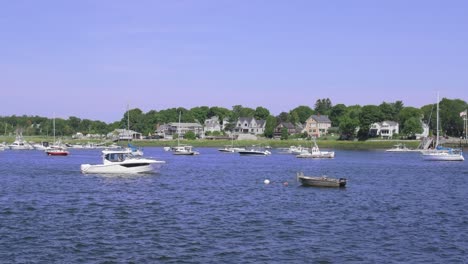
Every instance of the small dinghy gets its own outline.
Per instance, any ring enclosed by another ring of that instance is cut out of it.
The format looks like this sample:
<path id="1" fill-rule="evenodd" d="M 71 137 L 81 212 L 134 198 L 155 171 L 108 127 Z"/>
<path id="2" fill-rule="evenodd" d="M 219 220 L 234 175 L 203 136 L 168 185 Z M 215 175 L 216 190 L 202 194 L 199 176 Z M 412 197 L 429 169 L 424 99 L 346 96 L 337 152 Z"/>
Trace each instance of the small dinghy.
<path id="1" fill-rule="evenodd" d="M 347 182 L 346 178 L 340 178 L 338 179 L 334 178 L 330 178 L 326 176 L 320 176 L 316 177 L 310 176 L 304 176 L 303 172 L 298 172 L 297 175 L 297 180 L 304 186 L 325 187 L 345 187 Z"/>

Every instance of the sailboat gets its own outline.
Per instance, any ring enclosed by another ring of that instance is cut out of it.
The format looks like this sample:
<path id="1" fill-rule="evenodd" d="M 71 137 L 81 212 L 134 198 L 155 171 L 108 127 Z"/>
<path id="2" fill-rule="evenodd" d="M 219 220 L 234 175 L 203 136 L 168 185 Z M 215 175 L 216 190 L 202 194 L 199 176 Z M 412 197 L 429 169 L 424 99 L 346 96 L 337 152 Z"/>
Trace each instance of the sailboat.
<path id="1" fill-rule="evenodd" d="M 54 114 L 53 123 L 53 131 L 54 145 L 45 149 L 45 153 L 49 156 L 65 156 L 69 155 L 69 153 L 66 148 L 62 145 L 60 141 L 58 142 L 56 141 L 55 136 L 55 116 Z"/>
<path id="2" fill-rule="evenodd" d="M 231 135 L 231 145 L 227 145 L 223 148 L 217 150 L 224 153 L 234 153 L 247 150 L 244 148 L 242 148 L 234 147 L 234 135 Z"/>
<path id="3" fill-rule="evenodd" d="M 436 139 L 435 148 L 432 150 L 423 151 L 422 154 L 424 160 L 439 161 L 463 161 L 464 159 L 463 153 L 461 149 L 446 148 L 439 145 L 439 128 L 440 124 L 439 111 L 439 95 L 437 95 L 437 110 Z"/>
<path id="4" fill-rule="evenodd" d="M 199 152 L 192 150 L 192 146 L 185 145 L 181 145 L 180 142 L 180 127 L 181 117 L 181 113 L 179 113 L 179 122 L 178 127 L 177 146 L 172 148 L 173 150 L 173 154 L 176 155 L 198 155 L 199 153 Z"/>

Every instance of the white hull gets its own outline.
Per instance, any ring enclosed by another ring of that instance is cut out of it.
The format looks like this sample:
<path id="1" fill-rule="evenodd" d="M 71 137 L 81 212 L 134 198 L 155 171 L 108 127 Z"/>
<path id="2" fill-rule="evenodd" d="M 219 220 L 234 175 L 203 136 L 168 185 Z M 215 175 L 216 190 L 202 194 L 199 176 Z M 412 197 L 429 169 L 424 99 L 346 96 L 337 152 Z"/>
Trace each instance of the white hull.
<path id="1" fill-rule="evenodd" d="M 295 156 L 298 158 L 334 158 L 335 156 L 335 152 L 315 152 L 311 153 L 306 153 Z"/>
<path id="2" fill-rule="evenodd" d="M 10 150 L 32 150 L 33 148 L 32 146 L 26 145 L 10 145 L 8 146 Z"/>
<path id="3" fill-rule="evenodd" d="M 164 162 L 158 162 L 156 163 L 142 165 L 131 167 L 125 167 L 122 163 L 118 164 L 109 164 L 95 165 L 85 164 L 81 165 L 81 169 L 82 173 L 94 174 L 128 174 L 145 173 L 154 172 L 160 169 L 160 168 Z"/>
<path id="4" fill-rule="evenodd" d="M 439 153 L 425 153 L 423 154 L 423 158 L 424 160 L 437 161 L 464 161 L 464 158 L 462 154 L 452 154 L 445 152 L 441 152 Z"/>

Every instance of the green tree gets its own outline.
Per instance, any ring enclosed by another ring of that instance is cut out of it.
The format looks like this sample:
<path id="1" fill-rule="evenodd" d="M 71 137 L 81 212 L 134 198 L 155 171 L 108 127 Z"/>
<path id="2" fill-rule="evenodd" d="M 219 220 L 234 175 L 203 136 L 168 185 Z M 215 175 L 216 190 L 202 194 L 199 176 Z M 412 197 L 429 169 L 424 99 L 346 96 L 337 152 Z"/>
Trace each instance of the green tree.
<path id="1" fill-rule="evenodd" d="M 184 135 L 184 139 L 191 140 L 195 140 L 196 138 L 196 136 L 194 132 L 192 131 L 187 131 Z"/>
<path id="2" fill-rule="evenodd" d="M 316 113 L 319 113 L 323 115 L 329 115 L 331 110 L 332 106 L 331 100 L 328 98 L 324 99 L 318 99 L 315 104 L 315 108 L 314 109 Z"/>
<path id="3" fill-rule="evenodd" d="M 281 138 L 279 139 L 283 140 L 287 140 L 289 136 L 288 131 L 288 129 L 284 127 L 283 127 L 281 131 Z"/>
<path id="4" fill-rule="evenodd" d="M 314 114 L 314 110 L 307 106 L 299 106 L 290 111 L 290 113 L 295 119 L 295 116 L 296 114 L 298 118 L 297 122 L 300 122 L 301 124 L 305 123 L 308 118 L 312 115 Z M 293 120 L 295 121 L 297 120 Z"/>
<path id="5" fill-rule="evenodd" d="M 410 119 L 414 118 L 418 120 L 420 120 L 421 119 L 423 115 L 421 110 L 413 107 L 404 107 L 400 112 L 398 116 L 398 120 L 400 121 L 400 129 L 401 131 L 405 131 L 406 122 Z M 422 127 L 420 122 L 419 121 L 419 126 L 421 126 Z M 414 130 L 411 128 L 409 128 L 409 130 Z M 410 123 L 407 123 L 412 125 L 411 121 Z"/>
<path id="6" fill-rule="evenodd" d="M 372 105 L 367 105 L 363 107 L 359 116 L 359 122 L 360 128 L 357 136 L 358 136 L 359 140 L 366 140 L 369 136 L 369 131 L 371 124 L 382 121 L 383 120 L 381 111 L 380 110 L 378 106 Z"/>
<path id="7" fill-rule="evenodd" d="M 359 121 L 350 117 L 346 115 L 339 119 L 341 120 L 340 121 L 339 129 L 340 135 L 340 139 L 345 140 L 351 140 L 355 138 L 356 134 L 356 130 L 359 125 Z"/>
<path id="8" fill-rule="evenodd" d="M 275 117 L 270 115 L 270 116 L 267 117 L 266 122 L 264 135 L 268 138 L 272 138 L 274 134 L 274 131 L 277 125 Z"/>
<path id="9" fill-rule="evenodd" d="M 208 117 L 210 108 L 206 106 L 203 106 L 199 107 L 195 107 L 190 109 L 190 111 L 189 111 L 194 118 L 194 120 L 199 122 L 200 124 L 204 124 L 205 121 Z"/>
<path id="10" fill-rule="evenodd" d="M 254 117 L 257 119 L 264 120 L 269 116 L 270 116 L 270 111 L 268 109 L 259 106 L 259 107 L 256 108 L 255 111 Z"/>
<path id="11" fill-rule="evenodd" d="M 337 127 L 339 127 L 339 120 L 346 112 L 346 106 L 343 104 L 340 104 L 336 105 L 331 108 L 329 117 L 332 122 L 332 126 Z"/>
<path id="12" fill-rule="evenodd" d="M 417 117 L 411 117 L 405 121 L 404 126 L 401 133 L 408 137 L 414 137 L 415 135 L 416 134 L 421 133 L 424 131 L 423 130 L 420 119 Z"/>

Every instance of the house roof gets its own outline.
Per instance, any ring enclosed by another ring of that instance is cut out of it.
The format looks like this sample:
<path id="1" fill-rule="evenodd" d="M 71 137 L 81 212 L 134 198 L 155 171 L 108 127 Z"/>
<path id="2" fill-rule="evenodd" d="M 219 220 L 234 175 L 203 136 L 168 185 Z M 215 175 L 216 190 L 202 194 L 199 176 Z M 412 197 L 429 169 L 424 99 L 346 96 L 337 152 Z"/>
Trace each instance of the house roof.
<path id="1" fill-rule="evenodd" d="M 245 122 L 251 123 L 250 122 L 255 118 L 251 117 L 239 117 L 238 121 L 242 123 Z"/>
<path id="2" fill-rule="evenodd" d="M 295 127 L 292 123 L 288 122 L 282 122 L 277 126 L 279 127 L 281 126 L 286 128 L 289 129 L 295 129 Z"/>
<path id="3" fill-rule="evenodd" d="M 320 123 L 331 123 L 331 120 L 329 119 L 327 115 L 311 115 L 311 117 L 309 118 L 311 118 L 317 122 Z"/>

